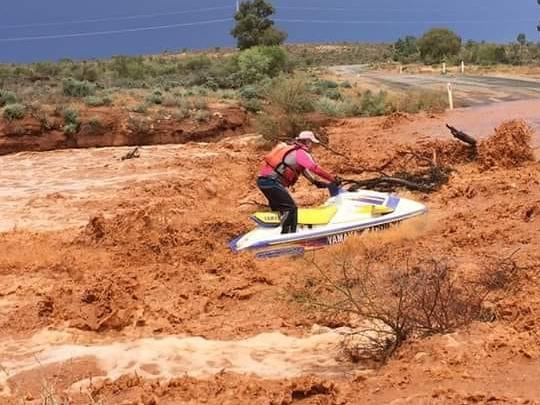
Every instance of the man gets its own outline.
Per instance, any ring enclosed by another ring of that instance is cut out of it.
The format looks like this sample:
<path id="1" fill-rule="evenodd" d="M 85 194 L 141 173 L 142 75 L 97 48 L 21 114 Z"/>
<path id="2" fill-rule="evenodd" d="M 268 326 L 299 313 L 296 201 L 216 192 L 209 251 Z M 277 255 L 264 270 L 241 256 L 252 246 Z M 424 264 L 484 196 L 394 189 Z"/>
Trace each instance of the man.
<path id="1" fill-rule="evenodd" d="M 315 179 L 314 174 L 332 183 L 336 183 L 340 180 L 317 165 L 310 153 L 313 145 L 320 143 L 312 131 L 303 131 L 296 137 L 293 145 L 288 145 L 284 143 L 280 143 L 265 157 L 265 161 L 260 171 L 257 183 L 258 187 L 266 197 L 272 210 L 281 212 L 282 234 L 292 233 L 296 232 L 298 207 L 286 188 L 296 183 L 301 174 L 318 188 L 325 188 L 331 185 Z"/>

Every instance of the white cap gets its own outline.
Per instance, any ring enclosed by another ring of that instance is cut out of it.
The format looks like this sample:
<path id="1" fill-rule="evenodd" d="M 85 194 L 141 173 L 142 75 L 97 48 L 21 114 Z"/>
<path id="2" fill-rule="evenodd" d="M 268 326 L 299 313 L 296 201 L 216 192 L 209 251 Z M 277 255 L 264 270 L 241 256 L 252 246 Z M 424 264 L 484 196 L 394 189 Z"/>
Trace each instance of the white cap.
<path id="1" fill-rule="evenodd" d="M 320 142 L 312 131 L 302 131 L 296 138 L 296 140 L 309 140 L 313 142 L 314 143 L 319 144 Z"/>

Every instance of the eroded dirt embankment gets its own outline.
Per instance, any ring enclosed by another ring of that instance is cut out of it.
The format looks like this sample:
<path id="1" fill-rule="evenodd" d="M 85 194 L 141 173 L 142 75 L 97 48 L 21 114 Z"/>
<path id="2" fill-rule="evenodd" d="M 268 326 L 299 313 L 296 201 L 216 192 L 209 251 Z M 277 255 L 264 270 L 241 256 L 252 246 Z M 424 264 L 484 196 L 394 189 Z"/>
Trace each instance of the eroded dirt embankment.
<path id="1" fill-rule="evenodd" d="M 322 150 L 315 152 L 324 166 L 347 177 L 366 176 L 359 169 L 401 160 L 405 149 L 426 156 L 438 155 L 438 160 L 455 167 L 448 184 L 436 193 L 403 192 L 399 194 L 425 203 L 431 211 L 419 229 L 403 228 L 398 232 L 380 234 L 379 245 L 386 247 L 381 263 L 432 257 L 453 259 L 465 274 L 478 272 L 489 258 L 513 256 L 519 266 L 519 277 L 512 289 L 493 306 L 490 322 L 477 322 L 450 335 L 435 335 L 428 339 L 410 340 L 384 367 L 363 374 L 365 363 L 351 364 L 338 376 L 319 373 L 326 365 L 337 366 L 337 350 L 324 342 L 310 351 L 294 351 L 295 337 L 309 337 L 314 323 L 332 328 L 354 324 L 355 319 L 307 309 L 296 291 L 304 287 L 317 287 L 317 272 L 304 260 L 255 261 L 252 257 L 232 254 L 227 247 L 228 240 L 252 227 L 246 216 L 265 200 L 253 186 L 261 154 L 256 137 L 242 137 L 218 142 L 142 148 L 140 158 L 121 162 L 119 158 L 128 148 L 27 153 L 2 157 L 1 174 L 11 185 L 0 193 L 1 212 L 9 212 L 4 229 L 18 228 L 0 234 L 0 340 L 3 360 L 10 366 L 13 377 L 6 378 L 14 404 L 22 398 L 39 398 L 44 387 L 54 386 L 56 393 L 78 404 L 88 404 L 88 394 L 106 404 L 252 403 L 359 403 L 443 403 L 533 403 L 540 395 L 535 381 L 540 363 L 540 339 L 535 331 L 540 323 L 540 288 L 538 282 L 540 226 L 540 166 L 523 142 L 530 134 L 519 121 L 501 128 L 492 142 L 483 142 L 487 165 L 467 159 L 461 145 L 431 139 L 422 125 L 414 129 L 415 117 L 388 126 L 383 119 L 347 120 L 330 129 L 330 146 L 349 153 L 346 159 Z M 190 354 L 176 358 L 170 353 L 181 349 L 196 355 L 204 345 L 232 350 L 232 354 L 204 361 L 209 373 L 198 379 L 173 372 Z M 300 205 L 311 205 L 325 200 L 324 192 L 301 184 L 293 191 Z M 302 369 L 274 380 L 247 374 L 239 365 L 269 366 L 263 371 L 278 377 L 283 366 Z M 73 384 L 109 374 L 115 377 L 80 391 L 68 390 Z M 275 331 L 289 336 L 269 345 L 253 337 Z M 343 253 L 338 247 L 319 252 L 322 264 Z M 144 373 L 119 376 L 114 372 L 135 369 L 142 364 Z M 170 379 L 155 382 L 163 371 L 158 364 L 167 365 Z M 237 348 L 253 341 L 260 345 L 247 353 Z M 137 350 L 157 347 L 146 360 Z M 117 364 L 109 354 L 116 349 L 123 351 Z M 182 337 L 203 337 L 191 346 Z M 170 343 L 171 350 L 161 351 L 159 343 Z M 46 356 L 47 364 L 39 366 L 39 354 Z M 264 362 L 273 357 L 287 361 L 275 363 Z M 249 355 L 246 361 L 226 356 Z M 515 146 L 522 148 L 517 155 L 508 152 Z M 346 251 L 359 254 L 354 244 Z M 388 170 L 401 169 L 396 162 Z"/>
<path id="2" fill-rule="evenodd" d="M 132 113 L 124 109 L 112 107 L 92 108 L 82 110 L 80 131 L 75 134 L 65 133 L 62 129 L 63 124 L 61 117 L 49 118 L 45 123 L 41 117 L 29 116 L 21 120 L 8 121 L 0 118 L 0 155 L 26 151 L 46 151 L 60 149 L 117 146 L 173 144 L 180 144 L 192 141 L 201 142 L 214 141 L 243 132 L 248 121 L 247 113 L 241 107 L 218 105 L 213 107 L 212 111 L 204 121 L 198 122 L 191 120 L 178 121 L 172 114 L 164 114 L 159 117 Z"/>

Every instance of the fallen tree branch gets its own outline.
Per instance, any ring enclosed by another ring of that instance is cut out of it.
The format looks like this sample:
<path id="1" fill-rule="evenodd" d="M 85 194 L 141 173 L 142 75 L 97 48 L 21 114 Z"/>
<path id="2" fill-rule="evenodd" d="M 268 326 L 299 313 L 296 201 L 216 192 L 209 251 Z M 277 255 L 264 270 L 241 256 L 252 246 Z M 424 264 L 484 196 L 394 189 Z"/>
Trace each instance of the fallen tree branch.
<path id="1" fill-rule="evenodd" d="M 463 142 L 468 144 L 472 147 L 476 148 L 477 143 L 476 139 L 469 135 L 447 124 L 446 125 L 446 126 L 450 131 L 453 136 L 457 139 Z"/>
<path id="2" fill-rule="evenodd" d="M 135 147 L 135 148 L 127 153 L 123 156 L 121 157 L 121 161 L 135 158 L 139 158 L 140 156 L 140 155 L 138 147 Z"/>
<path id="3" fill-rule="evenodd" d="M 378 191 L 393 191 L 398 187 L 404 187 L 411 190 L 429 192 L 437 190 L 439 187 L 435 184 L 424 184 L 407 180 L 399 177 L 381 176 L 381 177 L 363 180 L 345 180 L 345 183 L 352 184 L 349 191 L 355 191 L 359 189 L 370 189 Z"/>

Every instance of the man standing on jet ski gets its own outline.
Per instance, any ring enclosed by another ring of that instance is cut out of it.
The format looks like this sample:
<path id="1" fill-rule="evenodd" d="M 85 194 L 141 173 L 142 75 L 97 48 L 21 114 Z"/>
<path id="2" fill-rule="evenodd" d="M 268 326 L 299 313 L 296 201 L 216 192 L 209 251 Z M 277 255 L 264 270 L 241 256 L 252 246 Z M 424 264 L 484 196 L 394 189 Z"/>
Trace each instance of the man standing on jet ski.
<path id="1" fill-rule="evenodd" d="M 312 131 L 302 131 L 295 139 L 294 144 L 290 145 L 283 143 L 278 144 L 264 159 L 265 161 L 260 171 L 257 183 L 258 187 L 268 200 L 271 210 L 281 212 L 282 234 L 292 233 L 296 232 L 297 224 L 298 208 L 287 188 L 295 184 L 301 174 L 318 188 L 326 188 L 333 184 L 339 183 L 339 178 L 330 174 L 319 166 L 310 154 L 313 144 L 321 143 Z M 315 179 L 314 174 L 329 182 L 329 184 Z"/>

